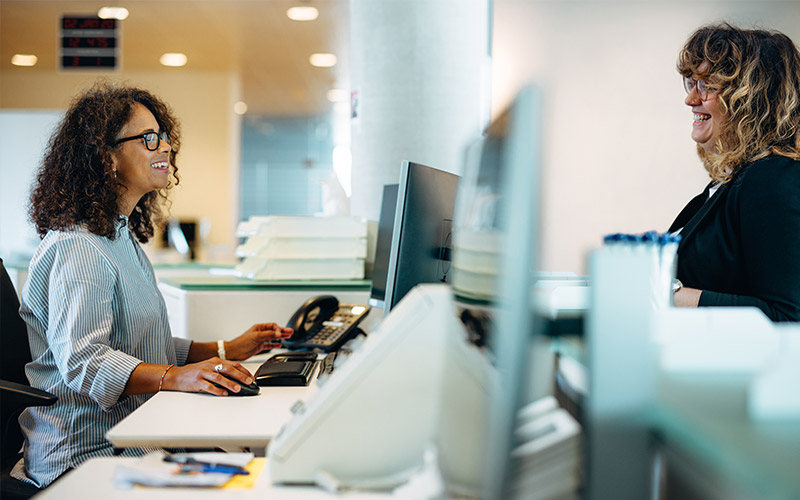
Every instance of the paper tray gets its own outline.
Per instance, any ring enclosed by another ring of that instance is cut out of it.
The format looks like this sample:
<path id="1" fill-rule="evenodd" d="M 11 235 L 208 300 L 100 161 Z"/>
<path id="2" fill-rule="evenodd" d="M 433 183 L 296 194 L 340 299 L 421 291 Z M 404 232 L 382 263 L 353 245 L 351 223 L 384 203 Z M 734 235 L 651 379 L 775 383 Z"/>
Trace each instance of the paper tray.
<path id="1" fill-rule="evenodd" d="M 285 280 L 306 279 L 310 280 L 345 279 L 364 279 L 365 259 L 266 259 L 258 257 L 250 257 L 236 267 L 240 277 L 256 280 Z"/>
<path id="2" fill-rule="evenodd" d="M 351 237 L 341 238 L 330 238 L 310 237 L 306 238 L 294 237 L 271 237 L 253 236 L 235 250 L 238 257 L 255 257 L 279 259 L 303 259 L 307 258 L 320 259 L 353 259 L 358 258 L 365 259 L 367 254 L 367 238 L 355 238 Z"/>
<path id="3" fill-rule="evenodd" d="M 293 237 L 346 237 L 367 238 L 367 223 L 365 218 L 352 216 L 332 216 L 324 217 L 302 216 L 253 216 L 247 221 L 243 221 L 237 226 L 236 237 L 270 236 Z"/>

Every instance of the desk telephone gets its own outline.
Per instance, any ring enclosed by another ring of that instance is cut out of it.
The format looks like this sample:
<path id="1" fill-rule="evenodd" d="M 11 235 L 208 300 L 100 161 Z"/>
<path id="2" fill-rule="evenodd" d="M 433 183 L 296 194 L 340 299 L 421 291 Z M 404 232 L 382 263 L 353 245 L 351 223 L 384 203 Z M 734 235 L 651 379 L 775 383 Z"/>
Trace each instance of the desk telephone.
<path id="1" fill-rule="evenodd" d="M 283 345 L 291 350 L 302 349 L 318 349 L 325 352 L 335 351 L 343 344 L 359 333 L 358 324 L 369 312 L 371 306 L 363 305 L 340 304 L 336 297 L 329 295 L 323 295 L 307 300 L 292 316 L 287 325 L 295 331 L 291 338 L 283 340 Z"/>
<path id="2" fill-rule="evenodd" d="M 299 349 L 320 350 L 329 353 L 323 362 L 323 370 L 331 368 L 330 364 L 337 349 L 359 333 L 358 324 L 369 312 L 370 306 L 340 304 L 335 297 L 327 295 L 310 298 L 294 313 L 287 325 L 295 331 L 291 338 L 283 340 L 283 345 L 289 349 Z M 307 386 L 314 375 L 317 364 L 317 352 L 291 352 L 274 355 L 260 366 L 255 375 L 256 384 L 260 386 Z"/>

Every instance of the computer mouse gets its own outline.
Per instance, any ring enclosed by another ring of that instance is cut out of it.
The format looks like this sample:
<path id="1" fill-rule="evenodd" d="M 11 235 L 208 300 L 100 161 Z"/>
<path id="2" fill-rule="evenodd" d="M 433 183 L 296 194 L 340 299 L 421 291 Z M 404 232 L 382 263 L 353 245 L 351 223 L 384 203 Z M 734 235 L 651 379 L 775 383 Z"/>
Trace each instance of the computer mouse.
<path id="1" fill-rule="evenodd" d="M 234 378 L 222 375 L 239 385 L 241 388 L 239 392 L 235 392 L 228 390 L 228 396 L 254 396 L 260 393 L 260 387 L 256 384 L 255 379 L 251 384 L 247 385 L 242 383 Z"/>

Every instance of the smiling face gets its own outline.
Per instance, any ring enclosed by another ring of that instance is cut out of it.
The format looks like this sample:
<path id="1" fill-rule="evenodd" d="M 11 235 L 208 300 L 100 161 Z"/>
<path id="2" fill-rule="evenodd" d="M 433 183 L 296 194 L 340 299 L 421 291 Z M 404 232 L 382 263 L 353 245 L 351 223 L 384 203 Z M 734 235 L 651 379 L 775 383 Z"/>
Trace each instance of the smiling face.
<path id="1" fill-rule="evenodd" d="M 154 190 L 165 188 L 169 181 L 169 154 L 172 148 L 162 140 L 155 152 L 146 149 L 143 138 L 121 143 L 111 154 L 118 182 L 124 186 L 120 193 L 119 204 L 120 213 L 129 216 L 142 196 Z M 160 132 L 159 126 L 153 114 L 143 104 L 135 103 L 131 117 L 120 132 L 118 139 L 143 134 L 147 132 Z"/>
<path id="2" fill-rule="evenodd" d="M 717 92 L 709 90 L 704 100 L 700 97 L 696 84 L 686 97 L 685 103 L 692 108 L 693 120 L 691 138 L 708 152 L 716 152 L 716 147 L 715 142 L 720 133 L 723 125 L 726 120 L 726 116 L 721 107 L 718 101 Z M 704 71 L 709 67 L 706 61 L 697 70 Z M 696 75 L 691 75 L 696 79 L 701 78 Z"/>

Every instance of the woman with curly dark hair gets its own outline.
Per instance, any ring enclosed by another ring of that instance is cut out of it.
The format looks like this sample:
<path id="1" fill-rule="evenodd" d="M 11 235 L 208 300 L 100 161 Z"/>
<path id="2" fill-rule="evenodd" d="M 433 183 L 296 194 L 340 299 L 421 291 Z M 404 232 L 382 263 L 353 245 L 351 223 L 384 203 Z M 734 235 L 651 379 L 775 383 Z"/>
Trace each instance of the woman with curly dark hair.
<path id="1" fill-rule="evenodd" d="M 55 394 L 59 399 L 53 406 L 27 409 L 19 419 L 25 435 L 24 468 L 19 463 L 15 475 L 43 487 L 92 456 L 111 455 L 114 448 L 103 438 L 108 430 L 158 391 L 167 390 L 208 393 L 223 396 L 241 391 L 239 384 L 253 384 L 251 373 L 237 362 L 263 350 L 278 346 L 276 341 L 293 333 L 272 323 L 257 324 L 232 341 L 204 343 L 171 337 L 165 303 L 157 288 L 153 269 L 140 246 L 153 236 L 153 224 L 161 218 L 161 207 L 171 186 L 178 183 L 176 160 L 180 143 L 180 128 L 169 107 L 152 93 L 141 89 L 101 83 L 75 98 L 50 142 L 32 192 L 31 215 L 42 240 L 30 263 L 28 278 L 23 288 L 20 313 L 27 324 L 32 360 L 25 373 L 33 386 Z M 126 454 L 141 454 L 145 450 L 126 450 Z"/>
<path id="2" fill-rule="evenodd" d="M 753 306 L 759 308 L 774 321 L 800 321 L 800 51 L 787 36 L 776 31 L 742 29 L 726 24 L 702 27 L 690 36 L 679 56 L 678 66 L 687 94 L 685 104 L 691 107 L 693 118 L 692 138 L 697 144 L 698 153 L 712 180 L 705 190 L 685 207 L 670 228 L 672 232 L 680 231 L 682 238 L 678 252 L 678 277 L 684 286 L 675 293 L 674 302 L 680 306 Z"/>

